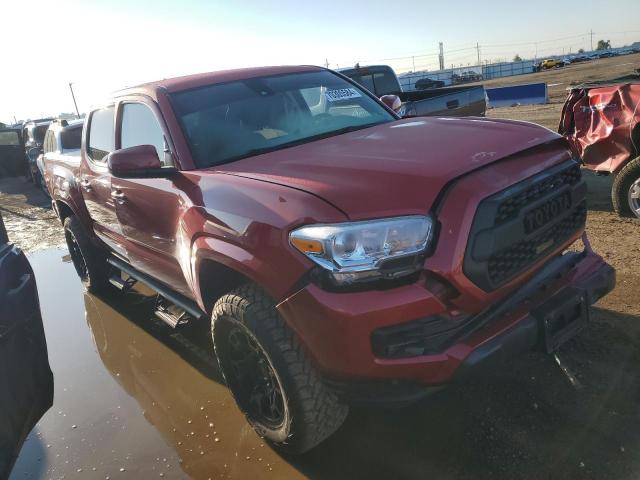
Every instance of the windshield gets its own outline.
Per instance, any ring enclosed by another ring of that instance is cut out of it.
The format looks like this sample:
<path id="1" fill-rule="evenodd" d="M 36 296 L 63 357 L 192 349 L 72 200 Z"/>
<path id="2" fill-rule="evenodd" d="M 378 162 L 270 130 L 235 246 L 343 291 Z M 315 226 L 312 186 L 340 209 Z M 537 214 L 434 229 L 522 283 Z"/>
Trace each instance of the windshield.
<path id="1" fill-rule="evenodd" d="M 378 124 L 396 120 L 387 110 L 359 88 L 328 71 L 319 71 L 255 78 L 222 84 L 212 85 L 170 95 L 173 107 L 181 123 L 196 164 L 200 169 L 255 155 Z"/>

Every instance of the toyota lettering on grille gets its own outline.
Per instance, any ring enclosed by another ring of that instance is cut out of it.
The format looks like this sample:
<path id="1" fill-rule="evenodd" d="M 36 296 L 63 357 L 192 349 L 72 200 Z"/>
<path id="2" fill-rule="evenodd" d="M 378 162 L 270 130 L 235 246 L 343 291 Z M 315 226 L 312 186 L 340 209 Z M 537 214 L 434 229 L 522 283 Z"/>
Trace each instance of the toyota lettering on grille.
<path id="1" fill-rule="evenodd" d="M 541 228 L 557 217 L 571 208 L 571 197 L 570 192 L 564 192 L 564 193 L 553 198 L 525 214 L 524 221 L 525 232 L 528 234 Z"/>

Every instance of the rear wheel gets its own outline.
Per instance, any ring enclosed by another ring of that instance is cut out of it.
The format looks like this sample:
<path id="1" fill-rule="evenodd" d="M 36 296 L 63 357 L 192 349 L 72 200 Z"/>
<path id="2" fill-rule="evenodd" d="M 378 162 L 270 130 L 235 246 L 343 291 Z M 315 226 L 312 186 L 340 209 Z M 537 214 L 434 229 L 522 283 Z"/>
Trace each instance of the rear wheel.
<path id="1" fill-rule="evenodd" d="M 626 165 L 615 177 L 612 188 L 612 199 L 614 210 L 621 216 L 635 217 L 640 218 L 640 157 L 637 157 Z"/>
<path id="2" fill-rule="evenodd" d="M 247 284 L 224 296 L 215 304 L 212 317 L 212 332 L 215 350 L 222 373 L 239 407 L 257 432 L 275 446 L 289 453 L 302 453 L 314 447 L 336 431 L 346 418 L 348 409 L 323 382 L 321 378 L 309 361 L 297 339 L 276 310 L 274 303 L 267 294 L 255 285 Z"/>
<path id="3" fill-rule="evenodd" d="M 97 292 L 103 290 L 109 284 L 108 279 L 108 275 L 109 269 L 106 260 L 106 254 L 93 245 L 88 238 L 83 230 L 77 217 L 71 216 L 65 219 L 64 224 L 65 237 L 69 252 L 75 268 L 86 290 L 92 292 Z"/>

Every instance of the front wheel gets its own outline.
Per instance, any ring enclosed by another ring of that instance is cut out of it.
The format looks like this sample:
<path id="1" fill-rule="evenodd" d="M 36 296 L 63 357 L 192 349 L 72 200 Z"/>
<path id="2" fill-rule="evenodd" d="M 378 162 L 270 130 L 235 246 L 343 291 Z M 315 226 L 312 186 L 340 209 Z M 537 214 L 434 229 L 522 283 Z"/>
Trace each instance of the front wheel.
<path id="1" fill-rule="evenodd" d="M 310 362 L 297 339 L 277 311 L 274 303 L 267 294 L 255 285 L 247 284 L 220 298 L 214 306 L 212 318 L 212 337 L 221 372 L 239 407 L 258 434 L 264 437 L 273 445 L 288 453 L 302 453 L 311 449 L 335 432 L 347 417 L 348 409 L 325 384 Z"/>
<path id="2" fill-rule="evenodd" d="M 629 217 L 634 216 L 640 219 L 640 157 L 638 157 L 628 163 L 615 177 L 612 188 L 612 200 L 615 212 L 620 215 Z"/>

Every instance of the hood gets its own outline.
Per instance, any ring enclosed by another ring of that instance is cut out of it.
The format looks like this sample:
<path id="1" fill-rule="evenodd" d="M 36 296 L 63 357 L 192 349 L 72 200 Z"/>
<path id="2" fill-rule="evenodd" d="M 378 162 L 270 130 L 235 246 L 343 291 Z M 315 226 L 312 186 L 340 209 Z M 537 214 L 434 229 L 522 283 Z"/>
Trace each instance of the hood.
<path id="1" fill-rule="evenodd" d="M 407 214 L 425 213 L 429 210 L 438 194 L 447 183 L 463 174 L 521 151 L 561 138 L 557 133 L 531 123 L 479 118 L 412 118 L 384 124 L 244 159 L 216 167 L 214 171 L 275 183 L 305 191 L 322 198 L 344 212 L 352 220 Z"/>

